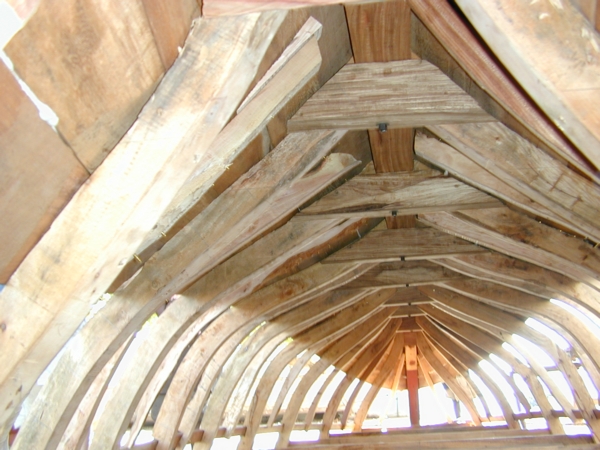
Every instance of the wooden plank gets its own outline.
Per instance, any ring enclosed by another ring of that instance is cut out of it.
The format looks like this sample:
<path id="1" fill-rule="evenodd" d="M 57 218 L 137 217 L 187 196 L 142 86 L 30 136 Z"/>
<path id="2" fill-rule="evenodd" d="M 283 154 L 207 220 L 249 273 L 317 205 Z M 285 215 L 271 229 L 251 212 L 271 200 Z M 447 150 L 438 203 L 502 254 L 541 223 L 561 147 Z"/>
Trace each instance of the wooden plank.
<path id="1" fill-rule="evenodd" d="M 244 241 L 250 242 L 265 231 L 281 220 L 282 216 L 278 217 L 264 213 L 271 205 L 284 216 L 291 212 L 284 205 L 291 201 L 295 209 L 317 191 L 310 192 L 312 189 L 328 185 L 332 179 L 324 180 L 330 177 L 323 178 L 319 181 L 323 174 L 316 175 L 323 170 L 330 171 L 325 168 L 327 160 L 325 160 L 325 165 L 311 172 L 293 184 L 307 197 L 299 198 L 293 192 L 295 188 L 286 189 L 285 182 L 277 183 L 274 178 L 270 180 L 258 177 L 252 177 L 251 172 L 238 181 L 251 192 L 252 200 L 259 200 L 260 190 L 265 189 L 267 194 L 270 190 L 276 199 L 279 195 L 280 202 L 271 197 L 274 202 L 266 201 L 254 212 L 260 217 L 250 220 L 254 225 L 249 229 L 245 221 L 240 221 L 222 234 L 223 230 L 219 230 L 215 227 L 214 232 L 222 235 L 221 239 L 208 239 L 206 235 L 199 237 L 199 244 L 204 248 L 208 241 L 212 243 L 207 250 L 214 253 L 222 244 L 224 249 L 232 254 L 244 246 L 237 246 Z M 196 285 L 186 292 L 186 296 L 191 299 L 189 305 L 184 302 L 179 302 L 171 309 L 175 317 L 160 330 L 168 337 L 158 333 L 153 335 L 155 344 L 151 345 L 146 349 L 150 358 L 154 358 L 159 348 L 169 342 L 179 330 L 186 326 L 188 320 L 200 314 L 202 306 L 208 301 L 215 303 L 209 310 L 208 318 L 202 315 L 203 320 L 207 321 L 231 305 L 237 296 L 231 292 L 221 300 L 226 303 L 215 302 L 211 296 L 218 292 L 214 283 L 207 289 L 205 278 L 201 278 L 200 285 Z M 122 416 L 114 413 L 104 417 L 104 421 L 99 420 L 96 426 L 95 440 L 91 443 L 101 448 L 117 438 L 123 433 L 130 417 Z M 276 174 L 276 178 L 282 177 L 288 182 L 295 178 L 292 173 L 284 169 L 285 164 L 293 163 L 293 159 L 289 155 L 285 156 L 285 146 L 280 145 L 278 149 L 269 154 L 259 165 L 258 170 L 264 170 L 271 167 Z M 114 410 L 122 411 L 124 415 L 132 413 L 119 406 L 141 394 L 138 383 L 130 382 L 123 382 L 120 386 L 120 393 L 114 395 L 114 408 L 107 407 L 106 411 Z M 176 275 L 175 279 L 179 276 L 192 277 L 178 287 L 172 292 L 180 292 L 198 275 L 194 275 L 195 268 L 203 267 L 201 271 L 206 271 L 206 267 L 199 261 L 197 252 L 195 256 L 191 255 L 193 263 L 188 265 L 182 274 Z M 245 208 L 252 208 L 252 201 L 244 196 L 237 189 L 233 189 L 229 194 L 219 198 L 224 201 L 229 197 L 244 203 L 244 207 L 235 208 L 238 213 L 242 213 Z M 130 371 L 128 376 L 134 377 L 140 375 L 136 380 L 147 380 L 149 366 L 153 360 L 144 359 L 145 364 L 138 364 L 135 371 Z M 250 286 L 238 286 L 238 296 L 246 293 L 263 280 L 254 278 Z M 176 257 L 180 264 L 185 264 L 184 250 L 179 250 Z M 214 266 L 220 261 L 214 257 L 206 260 L 210 266 Z M 185 250 L 190 250 L 193 245 L 189 238 L 185 239 Z M 271 164 L 278 165 L 277 161 L 282 162 L 286 162 L 278 171 Z M 276 267 L 289 258 L 287 254 L 285 259 L 276 262 L 270 269 Z M 174 270 L 174 266 L 171 262 L 168 267 L 158 266 L 162 269 Z M 175 245 L 180 236 L 170 240 L 169 244 Z M 306 167 L 302 164 L 296 167 L 302 173 Z M 222 281 L 228 284 L 230 291 L 232 284 L 228 281 Z M 274 188 L 278 186 L 282 191 L 276 192 Z M 237 244 L 228 240 L 228 234 Z M 309 244 L 309 240 L 304 239 L 304 245 Z M 275 186 L 269 187 L 270 182 L 275 182 Z M 196 219 L 207 219 L 203 215 Z M 222 219 L 219 215 L 220 223 L 224 224 Z M 342 156 L 341 153 L 330 157 Z M 253 266 L 248 265 L 245 271 Z M 294 151 L 298 151 L 298 147 L 294 147 Z M 253 237 L 247 236 L 248 231 Z M 332 172 L 338 172 L 336 167 Z M 273 256 L 273 251 L 267 253 Z M 235 230 L 238 226 L 242 230 Z M 226 288 L 221 284 L 222 290 Z M 257 186 L 254 190 L 251 186 Z M 168 245 L 162 249 L 168 249 Z M 220 216 L 220 211 L 216 211 Z M 207 296 L 209 292 L 213 293 Z"/>
<path id="2" fill-rule="evenodd" d="M 416 316 L 420 316 L 425 314 L 416 306 L 401 306 L 394 310 L 391 317 L 394 318 L 412 317 Z"/>
<path id="3" fill-rule="evenodd" d="M 405 347 L 405 358 L 409 406 L 409 415 L 411 423 L 411 426 L 419 426 L 420 413 L 419 412 L 419 404 L 418 391 L 419 385 L 417 368 L 418 368 L 416 336 L 414 332 L 404 333 Z"/>
<path id="4" fill-rule="evenodd" d="M 409 287 L 407 288 L 402 288 L 397 290 L 393 297 L 388 300 L 384 306 L 389 307 L 409 305 L 415 305 L 431 303 L 432 300 L 421 292 L 417 287 Z"/>
<path id="5" fill-rule="evenodd" d="M 423 58 L 430 61 L 439 67 L 472 96 L 479 101 L 486 103 L 486 110 L 490 111 L 491 105 L 486 95 L 490 96 L 501 106 L 495 110 L 504 109 L 520 123 L 509 124 L 511 117 L 497 117 L 515 130 L 519 124 L 530 132 L 553 151 L 564 158 L 592 179 L 597 179 L 596 171 L 586 158 L 579 153 L 547 116 L 540 112 L 528 96 L 524 94 L 517 81 L 508 75 L 502 66 L 471 30 L 460 15 L 444 0 L 410 0 L 410 5 L 413 11 L 438 41 L 433 42 L 416 27 L 413 34 L 415 51 Z M 461 67 L 475 83 L 461 79 Z M 440 46 L 449 53 L 438 50 Z M 504 115 L 499 110 L 497 116 Z"/>
<path id="6" fill-rule="evenodd" d="M 326 262 L 354 261 L 359 262 L 395 262 L 428 259 L 466 253 L 475 253 L 486 252 L 487 250 L 478 246 L 440 231 L 430 228 L 416 228 L 412 229 L 384 230 L 374 230 L 355 243 L 351 244 L 332 255 Z"/>
<path id="7" fill-rule="evenodd" d="M 173 4 L 163 0 L 141 0 L 142 5 L 148 19 L 149 25 L 155 40 L 156 46 L 165 70 L 169 69 L 175 61 L 184 45 L 192 24 L 192 21 L 200 15 L 199 3 L 195 0 L 187 0 Z"/>
<path id="8" fill-rule="evenodd" d="M 206 17 L 216 17 L 225 16 L 246 14 L 276 9 L 286 9 L 303 8 L 312 6 L 316 6 L 336 4 L 340 3 L 339 0 L 208 0 L 202 2 L 202 14 Z M 360 2 L 365 0 L 350 0 L 344 3 Z"/>
<path id="9" fill-rule="evenodd" d="M 585 231 L 584 235 L 600 242 L 600 231 L 597 225 L 600 220 L 599 208 L 600 204 L 600 187 L 570 169 L 501 124 L 485 124 L 434 126 L 429 129 L 456 149 L 534 201 L 544 206 L 563 219 L 561 223 L 565 222 Z M 490 164 L 490 157 L 495 162 Z"/>
<path id="10" fill-rule="evenodd" d="M 478 106 L 476 102 L 450 80 L 437 68 L 426 61 L 409 60 L 383 63 L 348 64 L 343 68 L 300 108 L 288 124 L 289 131 L 298 131 L 310 129 L 377 129 L 379 124 L 384 123 L 391 129 L 449 123 L 474 122 L 485 122 L 494 120 Z"/>
<path id="11" fill-rule="evenodd" d="M 369 390 L 363 399 L 354 417 L 353 432 L 361 431 L 362 425 L 367 416 L 368 411 L 376 396 L 389 376 L 389 374 L 398 370 L 398 362 L 400 361 L 404 346 L 404 338 L 401 334 L 396 334 L 392 343 L 391 348 L 389 353 L 382 362 L 383 364 L 379 373 L 373 381 Z"/>
<path id="12" fill-rule="evenodd" d="M 310 388 L 320 375 L 332 364 L 349 350 L 356 341 L 358 336 L 366 334 L 368 329 L 373 327 L 373 321 L 378 324 L 389 317 L 389 314 L 383 314 L 379 312 L 372 321 L 368 320 L 356 325 L 349 323 L 348 326 L 354 329 L 339 339 L 329 348 L 321 354 L 321 359 L 311 367 L 311 368 L 302 378 L 291 397 L 283 416 L 282 423 L 282 430 L 277 443 L 276 448 L 287 447 L 293 425 L 297 420 L 298 413 L 304 399 Z M 388 299 L 393 291 L 387 291 L 383 297 L 379 295 L 371 301 L 380 302 L 382 298 Z"/>
<path id="13" fill-rule="evenodd" d="M 403 288 L 412 285 L 430 284 L 437 281 L 441 281 L 464 277 L 462 275 L 450 270 L 445 269 L 433 263 L 424 261 L 406 261 L 394 265 L 392 269 L 387 269 L 375 268 L 368 271 L 363 275 L 345 285 L 345 288 L 399 287 Z"/>
<path id="14" fill-rule="evenodd" d="M 25 26 L 13 37 L 4 50 L 13 63 L 16 71 L 42 102 L 48 105 L 59 117 L 58 130 L 86 168 L 91 171 L 95 170 L 135 121 L 140 111 L 155 89 L 165 71 L 141 1 L 132 2 L 124 9 L 122 3 L 115 1 L 95 1 L 80 5 L 73 0 L 61 3 L 60 8 L 42 1 Z"/>
<path id="15" fill-rule="evenodd" d="M 351 39 L 354 58 L 354 63 L 384 62 L 411 59 L 410 38 L 411 32 L 410 9 L 406 0 L 355 4 L 345 4 L 346 16 Z M 413 171 L 413 132 L 411 128 L 389 129 L 385 133 L 377 130 L 369 130 L 369 138 L 375 166 L 378 173 L 405 171 Z M 389 229 L 415 227 L 415 218 L 411 216 L 385 218 Z"/>
<path id="16" fill-rule="evenodd" d="M 481 191 L 450 177 L 438 177 L 424 176 L 416 172 L 409 173 L 391 173 L 356 176 L 337 189 L 301 211 L 301 216 L 334 217 L 377 217 L 401 215 L 411 215 L 439 211 L 451 211 L 463 209 L 494 208 L 502 205 L 498 200 Z"/>
<path id="17" fill-rule="evenodd" d="M 4 364 L 0 370 L 2 409 L 0 424 L 6 424 L 39 375 L 88 313 L 90 301 L 99 297 L 120 271 L 118 263 L 133 253 L 192 169 L 192 154 L 203 154 L 235 109 L 235 105 L 245 93 L 263 53 L 268 45 L 266 23 L 276 23 L 282 20 L 280 13 L 266 16 L 203 22 L 194 28 L 194 34 L 179 63 L 167 74 L 155 96 L 155 101 L 143 111 L 135 125 L 85 186 L 80 189 L 36 247 L 32 250 L 0 294 L 3 303 L 2 318 L 8 330 L 0 336 L 0 343 L 10 363 Z M 204 41 L 210 38 L 215 40 L 206 58 L 197 58 L 198 52 L 206 52 Z M 247 64 L 242 78 L 238 78 L 239 64 Z M 211 115 L 217 103 L 220 107 L 219 117 Z M 230 83 L 228 78 L 234 74 L 239 83 Z M 197 85 L 199 77 L 204 84 L 200 90 Z M 193 103 L 185 92 L 194 93 Z M 225 57 L 231 64 L 221 65 Z M 27 317 L 21 316 L 24 310 L 28 311 Z M 37 325 L 34 330 L 31 326 L 33 320 Z M 198 140 L 200 128 L 202 139 Z M 172 139 L 174 134 L 181 138 Z M 251 53 L 253 58 L 245 59 Z"/>
<path id="18" fill-rule="evenodd" d="M 0 225 L 0 234 L 3 238 L 0 247 L 0 284 L 5 284 L 24 258 L 47 230 L 52 222 L 79 187 L 88 177 L 87 172 L 71 151 L 49 125 L 42 121 L 35 106 L 22 90 L 17 81 L 3 62 L 0 62 L 0 95 L 3 100 L 0 106 L 0 167 L 0 214 L 2 218 Z"/>
<path id="19" fill-rule="evenodd" d="M 482 210 L 457 213 L 429 213 L 420 215 L 419 219 L 428 225 L 437 227 L 500 252 L 564 274 L 577 281 L 583 282 L 600 290 L 600 266 L 599 251 L 580 239 L 564 235 L 560 231 L 545 225 L 507 208 L 493 210 L 493 217 Z"/>
<path id="20" fill-rule="evenodd" d="M 576 223 L 569 221 L 558 215 L 554 211 L 535 201 L 517 189 L 513 185 L 506 182 L 504 178 L 486 169 L 492 165 L 487 161 L 483 166 L 465 156 L 453 147 L 433 138 L 429 138 L 421 134 L 415 137 L 415 152 L 418 157 L 442 169 L 446 170 L 454 177 L 468 183 L 473 186 L 525 211 L 531 214 L 548 220 L 556 224 L 566 231 L 573 230 L 571 234 L 579 234 L 583 236 L 589 234 Z"/>
<path id="21" fill-rule="evenodd" d="M 592 56 L 600 50 L 600 38 L 591 24 L 570 3 L 525 5 L 517 1 L 507 0 L 485 5 L 469 0 L 458 0 L 458 5 L 499 59 L 560 130 L 564 131 L 586 157 L 598 168 L 600 164 L 600 114 L 594 103 L 600 88 L 600 62 Z M 569 42 L 572 52 L 566 57 L 564 50 L 564 42 Z M 543 57 L 538 50 L 544 48 Z"/>
<path id="22" fill-rule="evenodd" d="M 275 62 L 283 65 L 277 73 L 267 80 L 255 97 L 231 121 L 218 136 L 213 144 L 215 148 L 227 149 L 218 155 L 207 155 L 206 159 L 212 163 L 200 170 L 196 170 L 184 184 L 158 222 L 156 228 L 147 236 L 142 244 L 136 251 L 137 258 L 133 257 L 128 263 L 132 267 L 127 270 L 133 275 L 142 266 L 138 260 L 145 262 L 171 238 L 209 205 L 211 200 L 230 186 L 221 182 L 224 169 L 235 165 L 244 155 L 249 144 L 260 135 L 268 123 L 316 73 L 321 63 L 321 58 L 315 37 L 303 41 L 302 46 L 288 59 L 285 54 L 283 61 Z M 213 187 L 217 182 L 219 189 L 216 193 Z"/>

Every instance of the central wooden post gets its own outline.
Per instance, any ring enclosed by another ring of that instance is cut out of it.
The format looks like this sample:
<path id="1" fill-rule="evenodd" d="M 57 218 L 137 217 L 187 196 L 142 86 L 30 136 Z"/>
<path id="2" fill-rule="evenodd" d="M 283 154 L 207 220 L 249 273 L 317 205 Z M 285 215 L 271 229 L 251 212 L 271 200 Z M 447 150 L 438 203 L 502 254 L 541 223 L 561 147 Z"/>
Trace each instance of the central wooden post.
<path id="1" fill-rule="evenodd" d="M 409 405 L 411 426 L 419 426 L 419 407 L 418 390 L 419 384 L 418 377 L 417 354 L 416 337 L 414 332 L 410 332 L 405 334 L 405 359 L 407 378 L 407 387 L 409 395 Z"/>
<path id="2" fill-rule="evenodd" d="M 410 8 L 406 0 L 398 0 L 386 2 L 345 5 L 355 63 L 398 61 L 411 59 Z M 412 171 L 414 166 L 413 151 L 413 131 L 411 127 L 401 129 L 389 129 L 384 132 L 377 130 L 369 130 L 369 135 L 374 165 L 377 173 Z M 415 216 L 386 217 L 388 229 L 415 227 Z"/>

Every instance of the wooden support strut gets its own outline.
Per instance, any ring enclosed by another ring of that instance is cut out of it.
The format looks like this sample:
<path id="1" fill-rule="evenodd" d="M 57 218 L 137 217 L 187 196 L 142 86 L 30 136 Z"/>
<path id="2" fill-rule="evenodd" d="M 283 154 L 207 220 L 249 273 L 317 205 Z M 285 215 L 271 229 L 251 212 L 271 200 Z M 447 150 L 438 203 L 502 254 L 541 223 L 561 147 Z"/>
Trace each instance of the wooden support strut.
<path id="1" fill-rule="evenodd" d="M 418 377 L 418 367 L 417 350 L 416 337 L 413 331 L 409 333 L 404 333 L 405 351 L 406 356 L 405 359 L 407 379 L 407 384 L 409 399 L 409 410 L 411 425 L 414 427 L 419 425 L 420 418 L 419 405 L 419 399 L 418 390 L 419 386 Z"/>

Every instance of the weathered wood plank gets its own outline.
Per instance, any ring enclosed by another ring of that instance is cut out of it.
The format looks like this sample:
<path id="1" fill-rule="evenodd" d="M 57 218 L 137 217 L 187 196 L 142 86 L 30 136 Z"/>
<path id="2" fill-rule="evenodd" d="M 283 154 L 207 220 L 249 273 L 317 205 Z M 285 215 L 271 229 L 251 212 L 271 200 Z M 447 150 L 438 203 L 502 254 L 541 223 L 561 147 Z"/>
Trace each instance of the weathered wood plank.
<path id="1" fill-rule="evenodd" d="M 561 273 L 600 290 L 600 251 L 578 238 L 565 235 L 557 230 L 507 208 L 493 210 L 494 214 L 486 214 L 486 210 L 468 211 L 457 213 L 429 213 L 420 215 L 419 219 L 428 225 L 439 228 L 503 253 Z"/>
<path id="2" fill-rule="evenodd" d="M 83 182 L 88 178 L 87 172 L 71 151 L 49 125 L 42 121 L 35 106 L 22 90 L 17 81 L 3 62 L 0 62 L 0 95 L 2 99 L 0 106 L 0 190 L 0 215 L 3 219 L 0 223 L 0 234 L 2 241 L 0 248 L 0 284 L 5 284 L 24 258 L 47 230 L 54 219 Z"/>
<path id="3" fill-rule="evenodd" d="M 287 9 L 336 4 L 340 3 L 339 0 L 245 0 L 204 0 L 202 3 L 202 14 L 206 17 L 214 17 L 246 14 L 276 9 Z M 349 3 L 355 1 L 363 1 L 361 0 L 349 0 Z"/>
<path id="4" fill-rule="evenodd" d="M 458 0 L 458 5 L 492 50 L 527 92 L 547 114 L 560 130 L 564 131 L 580 150 L 596 167 L 600 167 L 600 116 L 596 103 L 600 90 L 600 63 L 595 56 L 600 48 L 600 38 L 591 24 L 569 3 L 539 3 L 531 5 L 509 0 L 485 4 L 468 0 Z M 566 55 L 564 51 L 565 42 L 569 42 L 570 53 Z"/>
<path id="5" fill-rule="evenodd" d="M 416 285 L 429 284 L 439 281 L 443 281 L 458 278 L 463 278 L 463 275 L 430 262 L 422 261 L 408 261 L 397 264 L 395 268 L 389 270 L 378 267 L 371 269 L 356 279 L 346 284 L 343 288 L 392 287 L 404 288 L 410 285 Z"/>
<path id="6" fill-rule="evenodd" d="M 466 156 L 534 201 L 544 206 L 563 219 L 562 223 L 566 222 L 585 231 L 584 235 L 600 242 L 600 230 L 598 226 L 600 219 L 600 186 L 579 175 L 529 142 L 499 123 L 484 124 L 446 125 L 430 127 L 429 129 Z"/>
<path id="7" fill-rule="evenodd" d="M 384 306 L 388 307 L 408 305 L 416 305 L 430 303 L 431 299 L 425 295 L 415 287 L 410 287 L 406 288 L 402 288 L 398 289 L 396 293 L 393 297 L 388 300 Z"/>
<path id="8" fill-rule="evenodd" d="M 192 21 L 200 15 L 199 3 L 195 0 L 187 0 L 180 2 L 173 3 L 162 0 L 141 0 L 142 5 L 148 19 L 149 25 L 155 40 L 156 46 L 165 70 L 169 69 L 175 61 L 184 45 L 192 24 Z"/>
<path id="9" fill-rule="evenodd" d="M 525 95 L 516 81 L 506 74 L 505 70 L 489 52 L 453 8 L 444 0 L 410 0 L 410 5 L 413 11 L 440 43 L 429 43 L 431 47 L 436 44 L 444 47 L 449 57 L 432 48 L 414 49 L 418 54 L 427 53 L 421 57 L 431 61 L 439 67 L 464 89 L 479 101 L 485 101 L 483 97 L 489 95 L 518 121 L 551 149 L 593 179 L 597 178 L 596 170 L 590 164 L 573 146 L 548 118 L 538 110 L 530 98 Z M 463 82 L 456 66 L 460 66 L 477 83 Z M 515 129 L 507 120 L 505 123 Z M 487 100 L 485 106 L 490 106 Z M 419 40 L 415 32 L 414 37 Z"/>
<path id="10" fill-rule="evenodd" d="M 343 68 L 312 97 L 305 103 L 288 123 L 288 129 L 292 131 L 311 129 L 377 129 L 379 123 L 387 124 L 387 128 L 403 128 L 446 123 L 467 122 L 485 122 L 495 120 L 482 110 L 477 103 L 434 66 L 424 61 L 409 60 L 385 63 L 348 64 Z"/>
<path id="11" fill-rule="evenodd" d="M 26 24 L 5 47 L 5 51 L 13 63 L 16 71 L 42 102 L 50 106 L 59 118 L 58 129 L 85 167 L 91 171 L 95 170 L 135 121 L 139 112 L 152 94 L 165 71 L 141 1 L 134 1 L 125 6 L 119 1 L 96 1 L 80 4 L 74 0 L 55 5 L 42 1 Z"/>
<path id="12" fill-rule="evenodd" d="M 179 62 L 165 77 L 152 103 L 145 108 L 135 125 L 88 182 L 73 198 L 0 294 L 3 303 L 2 320 L 8 329 L 0 338 L 7 360 L 0 369 L 2 407 L 1 424 L 5 424 L 39 375 L 89 311 L 89 305 L 105 291 L 120 270 L 119 263 L 133 253 L 193 168 L 193 154 L 203 154 L 234 111 L 235 106 L 245 93 L 268 42 L 268 28 L 283 20 L 280 13 L 249 18 L 218 20 L 199 23 Z M 205 42 L 210 39 L 214 44 L 206 54 Z M 243 76 L 239 77 L 240 64 L 244 64 Z M 236 77 L 237 83 L 229 82 L 231 75 Z M 213 114 L 216 107 L 219 111 L 218 116 Z M 201 52 L 207 57 L 198 59 Z"/>
<path id="13" fill-rule="evenodd" d="M 466 253 L 477 253 L 484 252 L 488 250 L 433 228 L 415 228 L 413 229 L 383 230 L 374 230 L 356 242 L 340 250 L 327 259 L 327 262 L 353 261 L 358 262 L 393 262 L 428 259 Z"/>
<path id="14" fill-rule="evenodd" d="M 513 185 L 506 182 L 504 178 L 487 170 L 492 165 L 487 159 L 483 166 L 465 156 L 453 147 L 433 138 L 429 138 L 421 134 L 415 137 L 415 152 L 418 157 L 442 169 L 446 170 L 453 176 L 471 185 L 531 214 L 548 220 L 560 226 L 565 230 L 573 230 L 573 233 L 584 235 L 589 234 L 576 223 L 570 222 L 518 190 Z"/>
<path id="15" fill-rule="evenodd" d="M 239 163 L 251 142 L 259 137 L 267 124 L 317 72 L 321 62 L 321 58 L 315 37 L 309 37 L 289 59 L 286 54 L 278 62 L 283 65 L 275 74 L 266 81 L 260 90 L 231 121 L 217 137 L 213 143 L 213 147 L 225 150 L 214 155 L 207 155 L 202 167 L 192 173 L 172 201 L 167 210 L 159 220 L 155 229 L 147 236 L 142 244 L 136 251 L 137 258 L 133 258 L 127 263 L 132 267 L 127 270 L 132 274 L 139 270 L 141 264 L 138 260 L 145 262 L 171 238 L 210 204 L 211 197 L 215 197 L 229 186 L 222 183 L 223 173 L 226 169 Z M 218 186 L 219 191 L 214 192 L 214 185 Z"/>
<path id="16" fill-rule="evenodd" d="M 353 178 L 326 196 L 301 211 L 300 216 L 337 217 L 379 217 L 391 215 L 411 215 L 439 211 L 451 211 L 463 209 L 494 208 L 502 205 L 498 200 L 483 192 L 453 178 L 440 176 L 434 177 L 421 175 L 417 171 L 408 173 L 390 173 L 358 176 Z"/>

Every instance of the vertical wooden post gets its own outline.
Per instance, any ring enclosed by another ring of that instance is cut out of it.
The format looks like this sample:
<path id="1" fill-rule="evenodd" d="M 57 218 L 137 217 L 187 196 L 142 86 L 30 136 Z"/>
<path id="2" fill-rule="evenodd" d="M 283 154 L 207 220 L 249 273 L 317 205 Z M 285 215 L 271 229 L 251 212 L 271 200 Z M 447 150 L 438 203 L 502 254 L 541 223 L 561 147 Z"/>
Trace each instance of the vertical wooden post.
<path id="1" fill-rule="evenodd" d="M 378 62 L 385 62 L 411 59 L 410 34 L 411 13 L 408 3 L 404 0 L 385 2 L 345 5 L 355 63 Z M 413 130 L 409 128 L 404 129 L 391 129 L 384 132 L 377 130 L 369 130 L 369 136 L 375 168 L 378 173 L 409 171 L 413 171 Z M 387 225 L 389 229 L 415 227 L 415 216 L 386 217 Z"/>
<path id="2" fill-rule="evenodd" d="M 411 426 L 419 426 L 419 407 L 418 390 L 419 384 L 418 377 L 417 354 L 416 337 L 414 332 L 405 333 L 405 359 L 407 378 L 407 387 L 409 395 L 409 405 Z"/>

